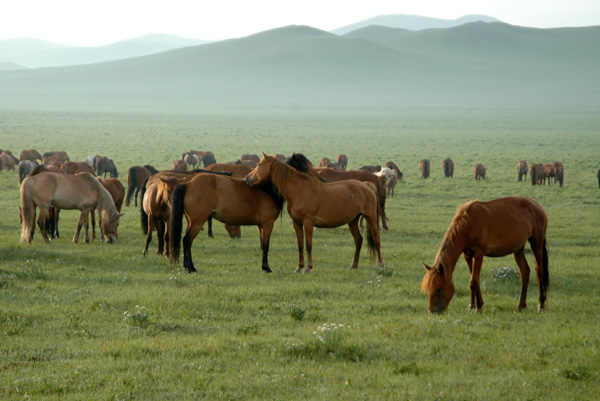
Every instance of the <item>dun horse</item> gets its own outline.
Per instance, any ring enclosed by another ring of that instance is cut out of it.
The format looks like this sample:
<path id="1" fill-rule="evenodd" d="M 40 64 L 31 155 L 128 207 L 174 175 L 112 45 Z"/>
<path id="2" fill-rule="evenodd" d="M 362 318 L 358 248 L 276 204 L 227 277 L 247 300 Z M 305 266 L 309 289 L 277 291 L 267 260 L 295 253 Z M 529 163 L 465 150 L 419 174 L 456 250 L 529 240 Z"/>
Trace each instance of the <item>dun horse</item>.
<path id="1" fill-rule="evenodd" d="M 297 238 L 299 259 L 297 273 L 304 269 L 304 236 L 306 240 L 307 260 L 307 273 L 313 270 L 312 249 L 313 227 L 332 228 L 347 224 L 354 239 L 355 245 L 355 253 L 351 268 L 357 269 L 363 240 L 358 226 L 360 216 L 364 216 L 367 221 L 367 242 L 373 256 L 377 253 L 379 265 L 383 265 L 381 254 L 378 221 L 378 206 L 374 188 L 369 184 L 356 180 L 348 180 L 331 183 L 323 183 L 316 174 L 308 174 L 300 172 L 287 164 L 278 160 L 271 156 L 265 155 L 256 168 L 245 179 L 246 183 L 251 186 L 267 183 L 272 183 L 287 201 L 289 214 L 292 219 Z M 301 154 L 294 156 L 304 158 Z"/>
<path id="2" fill-rule="evenodd" d="M 528 166 L 526 161 L 524 160 L 519 160 L 516 165 L 517 169 L 517 181 L 522 181 L 527 179 Z"/>
<path id="3" fill-rule="evenodd" d="M 428 159 L 422 159 L 419 164 L 420 169 L 422 173 L 422 178 L 425 179 L 429 178 L 430 174 L 430 160 Z"/>
<path id="4" fill-rule="evenodd" d="M 481 311 L 483 304 L 480 285 L 480 272 L 484 256 L 499 257 L 513 253 L 519 267 L 522 284 L 517 311 L 525 309 L 530 273 L 530 269 L 525 256 L 525 245 L 529 241 L 535 260 L 539 293 L 539 310 L 545 310 L 546 295 L 549 285 L 549 267 L 546 240 L 547 216 L 542 206 L 527 197 L 507 197 L 486 202 L 472 201 L 460 206 L 440 245 L 433 266 L 424 265 L 427 270 L 422 283 L 422 288 L 429 296 L 429 313 L 440 313 L 446 310 L 455 292 L 452 276 L 459 257 L 463 254 L 471 273 L 470 282 L 471 297 L 469 308 Z"/>
<path id="5" fill-rule="evenodd" d="M 183 239 L 184 255 L 183 265 L 189 273 L 197 271 L 192 260 L 191 247 L 195 238 L 209 217 L 231 225 L 256 225 L 258 228 L 262 253 L 262 269 L 267 272 L 271 272 L 268 262 L 269 241 L 275 220 L 279 217 L 283 203 L 283 199 L 273 191 L 268 191 L 262 188 L 252 188 L 245 184 L 243 180 L 216 174 L 199 174 L 186 183 L 175 187 L 171 200 L 171 211 L 169 225 L 169 241 L 170 255 L 172 264 L 176 264 L 179 258 L 183 215 L 187 221 L 186 233 Z"/>
<path id="6" fill-rule="evenodd" d="M 45 223 L 49 208 L 53 206 L 62 209 L 77 209 L 81 212 L 73 242 L 78 243 L 81 227 L 85 223 L 85 243 L 89 242 L 88 229 L 88 214 L 98 206 L 103 243 L 105 237 L 110 244 L 117 241 L 117 230 L 122 214 L 118 213 L 111 195 L 96 178 L 87 173 L 71 175 L 49 172 L 43 172 L 37 175 L 26 177 L 21 186 L 21 200 L 22 228 L 21 241 L 31 242 L 35 227 L 36 205 L 40 210 L 37 222 L 41 230 L 44 241 L 50 243 L 46 232 Z"/>

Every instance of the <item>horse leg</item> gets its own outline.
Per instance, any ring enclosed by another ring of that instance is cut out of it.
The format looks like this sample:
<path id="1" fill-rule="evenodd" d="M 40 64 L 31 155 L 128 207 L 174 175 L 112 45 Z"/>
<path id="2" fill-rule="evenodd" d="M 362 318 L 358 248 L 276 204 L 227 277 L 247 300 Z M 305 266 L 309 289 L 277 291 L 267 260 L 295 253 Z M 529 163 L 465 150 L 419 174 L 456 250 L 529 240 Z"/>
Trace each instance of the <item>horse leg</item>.
<path id="1" fill-rule="evenodd" d="M 309 273 L 313 270 L 312 251 L 313 228 L 313 222 L 309 220 L 308 224 L 304 224 L 305 239 L 306 243 L 307 261 L 307 269 L 304 273 Z"/>
<path id="2" fill-rule="evenodd" d="M 515 252 L 514 255 L 515 260 L 519 268 L 522 283 L 518 306 L 515 312 L 520 312 L 527 307 L 526 302 L 528 287 L 530 276 L 530 268 L 527 261 L 525 256 L 524 247 Z"/>
<path id="3" fill-rule="evenodd" d="M 299 260 L 298 265 L 295 272 L 300 273 L 304 267 L 304 232 L 302 224 L 298 223 L 294 220 L 293 224 L 295 232 L 297 237 L 298 255 Z"/>
<path id="4" fill-rule="evenodd" d="M 465 254 L 464 253 L 464 257 L 469 269 L 471 276 L 473 272 L 473 261 L 472 257 Z M 475 307 L 475 295 L 473 291 L 471 291 L 471 296 L 470 303 L 468 307 L 469 310 L 473 310 Z"/>
<path id="5" fill-rule="evenodd" d="M 210 238 L 214 238 L 212 230 L 212 220 L 213 220 L 211 216 L 209 216 L 208 219 L 207 223 L 208 227 L 208 237 Z"/>
<path id="6" fill-rule="evenodd" d="M 39 208 L 39 215 L 37 221 L 39 227 L 41 231 L 42 237 L 44 241 L 44 242 L 48 244 L 50 242 L 46 231 L 46 219 L 48 215 L 49 211 L 49 207 L 38 206 Z"/>
<path id="7" fill-rule="evenodd" d="M 194 265 L 192 259 L 191 248 L 193 241 L 198 234 L 201 229 L 204 223 L 202 220 L 201 224 L 194 224 L 187 228 L 186 234 L 183 239 L 184 253 L 184 259 L 183 266 L 189 273 L 196 272 L 197 270 Z"/>
<path id="8" fill-rule="evenodd" d="M 269 250 L 270 236 L 272 232 L 273 226 L 273 222 L 271 222 L 262 227 L 258 225 L 261 245 L 262 255 L 262 270 L 270 274 L 273 271 L 269 268 L 268 261 L 268 254 Z"/>
<path id="9" fill-rule="evenodd" d="M 476 255 L 473 259 L 473 266 L 472 268 L 470 282 L 469 281 L 471 292 L 471 299 L 475 298 L 477 311 L 481 312 L 483 305 L 483 300 L 481 292 L 480 283 L 480 273 L 483 259 L 483 255 Z"/>
<path id="10" fill-rule="evenodd" d="M 95 216 L 95 210 L 97 209 L 93 209 L 90 213 L 91 217 L 92 233 L 92 239 L 93 241 L 96 237 L 96 233 L 95 235 L 96 230 L 95 229 L 96 225 Z M 101 222 L 102 224 L 101 217 L 102 219 L 100 212 L 99 213 L 99 225 L 100 229 L 102 229 Z M 102 234 L 103 234 L 101 231 L 101 236 L 102 242 L 104 242 L 104 237 Z"/>
<path id="11" fill-rule="evenodd" d="M 140 188 L 138 185 L 135 190 L 134 197 L 134 204 L 136 208 L 138 206 L 137 202 L 138 194 L 140 190 Z"/>
<path id="12" fill-rule="evenodd" d="M 90 243 L 89 232 L 89 216 L 88 218 L 89 213 L 92 213 L 93 216 L 93 210 L 88 213 L 85 213 L 83 224 L 84 224 L 84 242 L 85 244 L 89 244 Z M 102 235 L 102 239 L 104 240 L 104 238 Z"/>
<path id="13" fill-rule="evenodd" d="M 74 244 L 78 244 L 81 228 L 83 224 L 87 217 L 86 214 L 85 216 L 83 210 L 80 215 L 80 217 L 78 221 L 77 228 L 72 241 Z"/>
<path id="14" fill-rule="evenodd" d="M 349 229 L 353 237 L 355 245 L 355 252 L 352 264 L 350 268 L 353 269 L 357 269 L 359 261 L 361 248 L 362 247 L 363 239 L 362 235 L 360 234 L 360 230 L 358 226 L 359 217 L 358 216 L 348 224 Z"/>
<path id="15" fill-rule="evenodd" d="M 142 253 L 143 256 L 146 256 L 148 249 L 150 243 L 152 239 L 152 233 L 154 229 L 154 220 L 149 214 L 148 216 L 148 226 L 146 239 L 145 246 Z M 160 235 L 159 237 L 159 254 L 160 252 Z M 158 228 L 157 231 L 158 233 Z"/>
<path id="16" fill-rule="evenodd" d="M 168 228 L 169 230 L 169 225 L 168 221 L 160 221 L 160 222 L 157 227 L 160 227 L 163 238 L 163 249 L 162 254 L 165 256 L 169 256 L 169 235 Z M 158 233 L 158 228 L 157 231 Z"/>
<path id="17" fill-rule="evenodd" d="M 545 306 L 547 287 L 549 283 L 548 274 L 548 258 L 545 240 L 542 236 L 540 240 L 530 239 L 530 243 L 536 266 L 537 279 L 539 290 L 539 300 L 538 311 L 542 311 L 545 310 Z"/>

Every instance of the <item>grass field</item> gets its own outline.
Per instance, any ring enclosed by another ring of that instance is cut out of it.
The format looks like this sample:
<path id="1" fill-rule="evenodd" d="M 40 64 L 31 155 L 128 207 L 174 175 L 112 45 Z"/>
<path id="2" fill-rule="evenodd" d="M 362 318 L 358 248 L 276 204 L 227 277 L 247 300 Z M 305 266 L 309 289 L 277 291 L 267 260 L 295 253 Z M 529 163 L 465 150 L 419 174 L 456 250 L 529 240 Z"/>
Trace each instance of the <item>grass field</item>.
<path id="1" fill-rule="evenodd" d="M 596 398 L 600 390 L 600 280 L 599 191 L 596 173 L 600 167 L 600 117 L 595 111 L 557 110 L 418 109 L 374 114 L 310 112 L 297 109 L 278 114 L 209 112 L 194 114 L 69 113 L 0 111 L 0 149 L 66 150 L 74 161 L 92 153 L 114 158 L 124 185 L 129 166 L 149 163 L 164 170 L 187 149 L 212 150 L 220 163 L 237 159 L 242 153 L 303 153 L 315 162 L 342 152 L 349 156 L 349 168 L 395 160 L 405 175 L 387 205 L 390 230 L 382 233 L 382 251 L 387 268 L 379 269 L 364 250 L 358 270 L 349 271 L 354 245 L 346 227 L 316 231 L 313 252 L 316 267 L 311 275 L 294 275 L 298 255 L 291 221 L 285 212 L 274 228 L 269 255 L 274 274 L 261 273 L 257 229 L 244 227 L 242 240 L 230 240 L 219 223 L 213 240 L 201 233 L 192 247 L 198 274 L 188 274 L 154 254 L 156 238 L 146 259 L 141 256 L 144 240 L 136 207 L 125 208 L 116 245 L 70 243 L 79 212 L 61 212 L 61 238 L 46 246 L 37 231 L 32 244 L 20 244 L 18 173 L 0 171 L 0 398 L 46 400 L 168 400 L 172 399 L 281 400 L 317 399 L 464 400 L 567 400 Z M 420 290 L 424 262 L 432 263 L 441 240 L 459 204 L 477 198 L 486 200 L 509 195 L 527 195 L 545 206 L 549 220 L 550 288 L 546 313 L 536 313 L 538 287 L 532 280 L 526 311 L 514 314 L 521 283 L 513 256 L 483 260 L 482 289 L 485 304 L 482 314 L 469 312 L 468 268 L 460 259 L 453 278 L 457 291 L 446 314 L 438 316 L 427 314 L 427 297 Z M 560 160 L 565 164 L 565 187 L 516 183 L 516 161 L 545 162 Z M 424 157 L 432 160 L 432 178 L 422 181 L 417 163 Z M 440 162 L 450 156 L 456 164 L 454 179 L 444 179 Z M 487 167 L 487 180 L 476 182 L 472 175 L 475 162 Z"/>

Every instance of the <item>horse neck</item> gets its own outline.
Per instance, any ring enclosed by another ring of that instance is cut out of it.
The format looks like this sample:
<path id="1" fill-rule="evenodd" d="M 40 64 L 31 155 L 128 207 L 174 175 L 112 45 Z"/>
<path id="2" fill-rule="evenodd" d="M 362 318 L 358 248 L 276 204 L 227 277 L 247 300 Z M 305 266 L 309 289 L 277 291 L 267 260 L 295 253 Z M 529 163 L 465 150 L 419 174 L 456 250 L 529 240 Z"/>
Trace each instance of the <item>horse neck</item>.
<path id="1" fill-rule="evenodd" d="M 274 160 L 274 161 L 271 167 L 271 181 L 279 191 L 288 203 L 299 193 L 307 193 L 314 194 L 315 190 L 314 188 L 308 188 L 307 184 L 312 182 L 317 183 L 316 179 L 305 174 L 298 172 L 294 168 L 279 160 Z"/>
<path id="2" fill-rule="evenodd" d="M 450 227 L 444 236 L 435 260 L 434 266 L 442 265 L 445 271 L 452 275 L 457 262 L 464 250 L 466 245 L 466 237 L 467 233 L 466 228 L 466 216 L 462 215 L 455 217 Z"/>
<path id="3" fill-rule="evenodd" d="M 92 177 L 90 177 L 95 186 L 97 190 L 97 206 L 99 210 L 99 213 L 106 213 L 108 217 L 112 217 L 118 214 L 112 197 L 106 188 L 101 184 L 99 180 Z"/>

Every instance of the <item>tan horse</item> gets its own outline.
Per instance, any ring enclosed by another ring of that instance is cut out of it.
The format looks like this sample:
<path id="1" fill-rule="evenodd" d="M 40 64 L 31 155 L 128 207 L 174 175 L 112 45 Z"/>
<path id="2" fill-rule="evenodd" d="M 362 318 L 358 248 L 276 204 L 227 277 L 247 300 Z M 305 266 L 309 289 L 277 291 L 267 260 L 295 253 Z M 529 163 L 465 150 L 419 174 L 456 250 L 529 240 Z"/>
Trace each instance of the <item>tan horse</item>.
<path id="1" fill-rule="evenodd" d="M 479 163 L 475 165 L 474 170 L 474 174 L 475 180 L 478 180 L 485 179 L 486 175 L 486 170 L 484 166 L 481 164 Z"/>
<path id="2" fill-rule="evenodd" d="M 278 160 L 271 156 L 264 155 L 257 167 L 244 179 L 248 185 L 254 186 L 271 182 L 279 191 L 288 203 L 288 212 L 293 221 L 295 231 L 297 237 L 299 260 L 296 271 L 300 272 L 304 267 L 304 236 L 306 240 L 307 260 L 307 273 L 313 270 L 312 249 L 313 227 L 332 228 L 347 224 L 354 239 L 355 245 L 355 253 L 351 268 L 357 269 L 363 240 L 358 225 L 360 216 L 364 216 L 367 221 L 367 242 L 373 256 L 377 253 L 379 265 L 383 265 L 381 254 L 378 221 L 378 210 L 377 199 L 374 188 L 363 182 L 356 180 L 349 180 L 330 183 L 324 183 L 318 178 L 313 175 L 300 172 L 289 165 Z M 297 157 L 305 157 L 296 153 Z"/>
<path id="3" fill-rule="evenodd" d="M 172 264 L 176 264 L 179 258 L 183 215 L 187 221 L 186 235 L 183 239 L 184 251 L 184 259 L 183 266 L 189 272 L 197 271 L 192 260 L 191 247 L 194 240 L 204 224 L 210 216 L 224 223 L 235 225 L 256 225 L 258 228 L 262 253 L 262 269 L 266 272 L 271 272 L 268 263 L 269 242 L 274 223 L 280 214 L 283 200 L 275 191 L 269 191 L 262 189 L 271 187 L 250 188 L 243 180 L 226 176 L 214 174 L 198 174 L 185 184 L 176 186 L 171 199 L 171 213 L 169 221 L 169 250 Z"/>
<path id="4" fill-rule="evenodd" d="M 20 192 L 21 196 L 22 228 L 21 241 L 31 242 L 35 227 L 36 205 L 39 209 L 39 214 L 37 222 L 42 232 L 42 236 L 45 242 L 50 243 L 46 232 L 45 223 L 49 208 L 53 206 L 62 209 L 77 209 L 81 211 L 76 232 L 73 238 L 73 243 L 78 244 L 81 227 L 85 224 L 85 242 L 89 243 L 88 228 L 88 214 L 98 206 L 103 243 L 105 237 L 110 244 L 117 241 L 117 230 L 122 214 L 118 213 L 113 200 L 110 194 L 95 177 L 86 173 L 71 175 L 49 172 L 43 172 L 36 175 L 27 177 L 22 183 Z"/>
<path id="5" fill-rule="evenodd" d="M 519 160 L 516 165 L 517 171 L 517 181 L 523 181 L 527 179 L 528 167 L 527 162 L 524 160 Z"/>
<path id="6" fill-rule="evenodd" d="M 484 202 L 475 200 L 467 203 L 459 208 L 439 247 L 433 266 L 424 265 L 427 270 L 422 283 L 422 288 L 429 296 L 429 313 L 440 313 L 446 310 L 455 292 L 452 276 L 458 260 L 463 253 L 471 274 L 470 282 L 471 298 L 469 308 L 481 311 L 483 304 L 480 285 L 480 272 L 484 256 L 499 257 L 513 253 L 519 267 L 522 286 L 517 311 L 523 310 L 526 306 L 527 291 L 529 282 L 530 269 L 525 256 L 525 244 L 529 242 L 535 259 L 539 292 L 539 310 L 545 309 L 546 294 L 549 286 L 549 267 L 546 240 L 547 216 L 542 206 L 528 198 L 515 196 Z"/>

